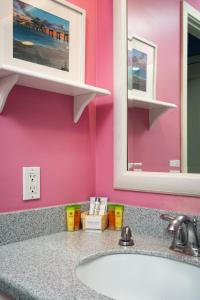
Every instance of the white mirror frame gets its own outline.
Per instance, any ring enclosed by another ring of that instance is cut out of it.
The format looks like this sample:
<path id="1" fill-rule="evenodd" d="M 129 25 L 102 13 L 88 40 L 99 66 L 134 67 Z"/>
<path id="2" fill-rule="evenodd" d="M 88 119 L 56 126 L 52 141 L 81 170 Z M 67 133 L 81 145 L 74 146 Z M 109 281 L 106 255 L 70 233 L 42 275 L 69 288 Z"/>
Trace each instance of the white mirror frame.
<path id="1" fill-rule="evenodd" d="M 200 196 L 200 174 L 175 173 L 147 172 L 137 172 L 127 171 L 127 104 L 127 28 L 127 0 L 113 0 L 114 18 L 114 188 L 122 190 L 132 190 L 146 192 L 195 196 Z M 183 38 L 182 45 L 187 37 L 187 26 L 183 26 Z M 183 23 L 188 22 L 189 13 L 184 10 L 183 19 Z M 182 57 L 183 62 L 183 55 L 188 55 L 183 52 Z"/>
<path id="2" fill-rule="evenodd" d="M 182 35 L 182 71 L 181 75 L 182 87 L 182 126 L 181 151 L 182 171 L 187 173 L 188 168 L 187 157 L 187 143 L 188 145 L 187 138 L 187 126 L 188 128 L 187 119 L 187 92 L 188 94 L 187 84 L 183 83 L 188 81 L 188 46 L 187 48 L 188 42 L 188 31 L 198 38 L 200 38 L 200 12 L 193 8 L 192 6 L 185 2 L 183 2 L 183 20 L 182 24 L 183 28 Z"/>

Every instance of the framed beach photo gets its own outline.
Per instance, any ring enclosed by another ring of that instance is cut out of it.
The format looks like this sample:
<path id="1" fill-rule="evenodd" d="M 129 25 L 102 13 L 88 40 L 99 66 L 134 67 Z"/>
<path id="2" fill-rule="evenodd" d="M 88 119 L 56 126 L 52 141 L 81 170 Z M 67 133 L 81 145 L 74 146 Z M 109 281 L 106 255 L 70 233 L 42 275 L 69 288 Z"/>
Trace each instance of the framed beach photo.
<path id="1" fill-rule="evenodd" d="M 18 70 L 28 69 L 35 74 L 41 73 L 57 79 L 64 79 L 80 83 L 84 83 L 85 64 L 85 10 L 82 9 L 64 0 L 47 0 L 43 1 L 33 0 L 5 0 L 1 5 L 1 11 L 0 15 L 1 23 L 1 28 L 0 53 L 2 53 L 1 62 L 6 65 L 14 67 Z"/>
<path id="2" fill-rule="evenodd" d="M 156 90 L 155 92 L 156 86 L 156 64 L 157 46 L 143 39 L 136 37 L 128 38 L 128 93 L 130 97 L 135 97 L 136 99 L 149 100 L 155 99 L 156 95 L 155 96 Z"/>

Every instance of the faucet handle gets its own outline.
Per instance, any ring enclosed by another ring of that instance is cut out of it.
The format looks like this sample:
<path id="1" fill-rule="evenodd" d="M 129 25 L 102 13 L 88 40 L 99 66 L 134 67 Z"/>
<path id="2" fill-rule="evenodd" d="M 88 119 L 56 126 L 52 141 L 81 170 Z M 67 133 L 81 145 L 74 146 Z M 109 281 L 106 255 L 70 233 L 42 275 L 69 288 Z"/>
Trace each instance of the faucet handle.
<path id="1" fill-rule="evenodd" d="M 169 221 L 169 223 L 167 227 L 167 230 L 169 231 L 173 231 L 175 230 L 171 230 L 171 225 L 173 222 L 174 220 L 175 222 L 175 217 L 172 216 L 167 214 L 161 214 L 160 217 L 162 220 Z"/>
<path id="2" fill-rule="evenodd" d="M 172 216 L 167 214 L 162 214 L 161 213 L 160 218 L 167 221 L 171 221 L 175 220 L 175 217 Z"/>

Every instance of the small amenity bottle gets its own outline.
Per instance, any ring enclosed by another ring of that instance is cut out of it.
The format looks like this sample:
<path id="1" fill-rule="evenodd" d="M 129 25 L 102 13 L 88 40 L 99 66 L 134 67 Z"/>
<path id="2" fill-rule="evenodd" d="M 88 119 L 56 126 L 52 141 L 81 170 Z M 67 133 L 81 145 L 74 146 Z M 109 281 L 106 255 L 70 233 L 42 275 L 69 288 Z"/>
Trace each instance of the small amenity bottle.
<path id="1" fill-rule="evenodd" d="M 115 205 L 113 204 L 108 204 L 108 228 L 111 230 L 115 230 Z"/>
<path id="2" fill-rule="evenodd" d="M 123 205 L 119 205 L 115 204 L 115 229 L 117 230 L 121 230 L 123 225 L 123 215 L 124 207 Z"/>
<path id="3" fill-rule="evenodd" d="M 74 205 L 68 205 L 70 206 L 65 206 L 66 216 L 66 223 L 67 231 L 71 231 L 70 232 L 74 231 L 74 221 L 75 213 L 75 209 Z"/>
<path id="4" fill-rule="evenodd" d="M 81 218 L 81 205 L 74 205 L 75 212 L 74 213 L 74 229 L 75 231 L 80 230 Z"/>

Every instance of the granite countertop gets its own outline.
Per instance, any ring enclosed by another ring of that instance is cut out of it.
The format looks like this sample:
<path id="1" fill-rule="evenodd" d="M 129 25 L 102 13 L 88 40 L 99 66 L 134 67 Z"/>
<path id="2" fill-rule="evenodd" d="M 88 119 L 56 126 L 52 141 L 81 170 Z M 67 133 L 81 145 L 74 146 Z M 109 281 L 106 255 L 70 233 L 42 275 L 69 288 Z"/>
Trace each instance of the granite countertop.
<path id="1" fill-rule="evenodd" d="M 76 266 L 83 260 L 102 255 L 116 253 L 139 253 L 160 256 L 170 258 L 200 266 L 200 258 L 195 258 L 173 252 L 168 250 L 169 240 L 164 241 L 160 239 L 151 238 L 146 236 L 134 236 L 135 246 L 126 248 L 117 245 L 120 236 L 120 232 L 107 230 L 102 233 L 85 232 L 81 231 L 71 233 L 65 232 L 58 233 L 0 246 L 0 290 L 14 297 L 14 299 L 27 300 L 37 299 L 38 300 L 91 300 L 104 300 L 111 299 L 97 293 L 86 286 L 77 278 L 75 271 Z"/>

